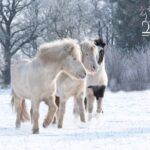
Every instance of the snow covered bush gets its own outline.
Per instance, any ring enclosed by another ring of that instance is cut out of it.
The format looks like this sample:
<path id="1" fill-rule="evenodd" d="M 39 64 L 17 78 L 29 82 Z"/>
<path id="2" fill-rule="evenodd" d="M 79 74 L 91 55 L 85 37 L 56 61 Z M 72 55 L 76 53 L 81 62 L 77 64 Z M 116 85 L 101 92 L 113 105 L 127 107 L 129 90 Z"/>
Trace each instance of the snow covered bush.
<path id="1" fill-rule="evenodd" d="M 145 89 L 150 88 L 150 60 L 149 62 L 150 54 L 150 50 L 149 52 L 148 47 L 149 46 L 145 47 L 139 52 L 135 51 L 129 54 L 123 53 L 119 50 L 114 48 L 110 49 L 111 48 L 106 49 L 106 67 L 109 79 L 109 88 L 113 91 L 123 90 L 127 91 L 134 90 L 141 90 Z"/>

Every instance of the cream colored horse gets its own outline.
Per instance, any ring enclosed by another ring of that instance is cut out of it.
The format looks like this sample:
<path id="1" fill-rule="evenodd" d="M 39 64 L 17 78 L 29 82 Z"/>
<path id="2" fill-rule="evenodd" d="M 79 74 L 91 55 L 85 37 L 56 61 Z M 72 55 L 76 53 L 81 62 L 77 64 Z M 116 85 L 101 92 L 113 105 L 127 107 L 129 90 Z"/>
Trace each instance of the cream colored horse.
<path id="1" fill-rule="evenodd" d="M 39 106 L 42 99 L 49 107 L 48 113 L 46 118 L 44 122 L 44 126 L 48 126 L 53 119 L 55 112 L 56 114 L 57 108 L 54 97 L 56 90 L 56 81 L 58 77 L 61 72 L 65 72 L 70 75 L 78 79 L 84 79 L 86 75 L 86 72 L 83 65 L 81 63 L 81 51 L 77 41 L 70 39 L 65 39 L 41 45 L 37 54 L 35 58 L 32 60 L 23 61 L 19 62 L 11 68 L 11 74 L 12 96 L 12 102 L 15 106 L 17 114 L 16 123 L 16 127 L 20 127 L 21 118 L 28 119 L 27 113 L 25 108 L 24 99 L 30 99 L 31 101 L 32 112 L 31 114 L 33 125 L 33 133 L 39 133 L 39 122 L 38 124 L 39 116 Z"/>
<path id="2" fill-rule="evenodd" d="M 104 42 L 101 38 L 94 40 L 95 44 L 99 50 L 98 68 L 97 72 L 95 72 L 91 74 L 88 73 L 87 75 L 86 82 L 86 93 L 85 106 L 87 110 L 88 114 L 88 119 L 90 120 L 92 118 L 93 114 L 93 108 L 95 100 L 96 98 L 97 106 L 97 114 L 102 113 L 103 113 L 103 108 L 102 108 L 105 89 L 107 85 L 108 81 L 108 80 L 105 68 L 105 59 L 104 50 L 105 44 Z M 78 115 L 79 113 L 79 109 L 77 105 L 77 103 L 75 103 L 74 108 L 74 113 Z"/>
<path id="3" fill-rule="evenodd" d="M 83 122 L 85 122 L 85 112 L 84 103 L 86 87 L 86 80 L 76 80 L 63 73 L 63 74 L 60 75 L 57 81 L 57 93 L 56 91 L 57 98 L 57 102 L 59 97 L 59 103 L 58 101 L 59 106 L 59 110 L 57 115 L 58 119 L 58 128 L 62 128 L 63 124 L 63 120 L 66 108 L 66 103 L 68 99 L 72 96 L 74 96 L 79 112 L 80 116 L 80 120 Z M 93 73 L 93 72 L 97 71 L 98 67 L 99 50 L 95 44 L 94 41 L 86 40 L 80 44 L 82 55 L 82 61 L 86 69 L 89 73 Z"/>

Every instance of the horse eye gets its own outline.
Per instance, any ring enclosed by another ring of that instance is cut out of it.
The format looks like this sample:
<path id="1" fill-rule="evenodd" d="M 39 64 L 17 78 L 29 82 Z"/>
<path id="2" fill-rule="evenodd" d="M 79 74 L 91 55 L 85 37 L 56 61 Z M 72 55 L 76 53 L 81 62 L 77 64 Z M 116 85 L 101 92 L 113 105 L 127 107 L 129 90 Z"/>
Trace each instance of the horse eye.
<path id="1" fill-rule="evenodd" d="M 88 53 L 84 54 L 87 56 L 88 56 Z"/>
<path id="2" fill-rule="evenodd" d="M 76 60 L 76 58 L 73 58 L 73 60 Z"/>
<path id="3" fill-rule="evenodd" d="M 94 44 L 91 48 L 91 51 L 94 51 L 96 47 Z"/>
<path id="4" fill-rule="evenodd" d="M 104 52 L 103 48 L 100 52 L 102 55 Z"/>

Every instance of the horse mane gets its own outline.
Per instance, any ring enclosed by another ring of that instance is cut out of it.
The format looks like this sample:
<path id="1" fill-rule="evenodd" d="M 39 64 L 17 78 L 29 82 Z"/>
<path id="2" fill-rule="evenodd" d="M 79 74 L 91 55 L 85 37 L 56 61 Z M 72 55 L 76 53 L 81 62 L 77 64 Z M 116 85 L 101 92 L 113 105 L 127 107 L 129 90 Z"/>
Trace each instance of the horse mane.
<path id="1" fill-rule="evenodd" d="M 56 61 L 58 59 L 62 59 L 68 55 L 71 55 L 79 59 L 80 61 L 81 59 L 81 54 L 80 49 L 76 40 L 72 39 L 64 39 L 62 40 L 58 40 L 51 42 L 45 43 L 41 45 L 40 46 L 38 51 L 37 56 L 38 57 L 43 60 L 46 61 L 44 60 L 51 61 Z"/>
<path id="2" fill-rule="evenodd" d="M 94 40 L 94 42 L 96 46 L 100 46 L 104 48 L 106 44 L 103 40 L 103 39 L 99 37 L 99 38 Z"/>

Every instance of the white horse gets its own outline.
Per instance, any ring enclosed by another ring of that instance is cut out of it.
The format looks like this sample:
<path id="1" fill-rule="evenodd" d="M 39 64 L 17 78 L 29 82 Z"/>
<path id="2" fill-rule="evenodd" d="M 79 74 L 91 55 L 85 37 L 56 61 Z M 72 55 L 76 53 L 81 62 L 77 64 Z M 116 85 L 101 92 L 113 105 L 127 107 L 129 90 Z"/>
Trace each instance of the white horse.
<path id="1" fill-rule="evenodd" d="M 78 79 L 84 79 L 86 75 L 86 72 L 81 62 L 81 51 L 77 41 L 70 39 L 64 39 L 41 45 L 38 52 L 36 56 L 33 60 L 22 61 L 15 65 L 11 69 L 11 74 L 12 96 L 12 102 L 15 106 L 17 114 L 16 123 L 16 127 L 20 127 L 21 118 L 28 119 L 28 116 L 26 111 L 24 102 L 26 98 L 31 100 L 31 108 L 32 106 L 31 116 L 33 124 L 33 133 L 39 133 L 39 127 L 38 123 L 39 117 L 39 106 L 42 99 L 49 106 L 49 110 L 46 118 L 43 124 L 44 126 L 48 126 L 53 119 L 54 115 L 57 111 L 57 107 L 55 103 L 55 98 L 54 98 L 56 91 L 56 81 L 61 72 L 65 72 L 70 75 Z"/>
<path id="2" fill-rule="evenodd" d="M 63 120 L 66 108 L 66 103 L 68 99 L 72 96 L 74 97 L 79 111 L 80 116 L 80 120 L 83 122 L 85 122 L 85 113 L 84 115 L 85 110 L 84 103 L 86 87 L 86 80 L 76 80 L 72 78 L 65 74 L 61 74 L 58 79 L 57 82 L 57 91 L 56 93 L 57 97 L 56 102 L 58 106 L 59 104 L 59 110 L 57 114 L 58 122 L 58 128 L 62 128 L 63 124 Z M 80 44 L 82 55 L 82 61 L 87 71 L 87 72 L 91 73 L 96 72 L 98 68 L 99 50 L 95 44 L 95 41 L 85 40 Z"/>

